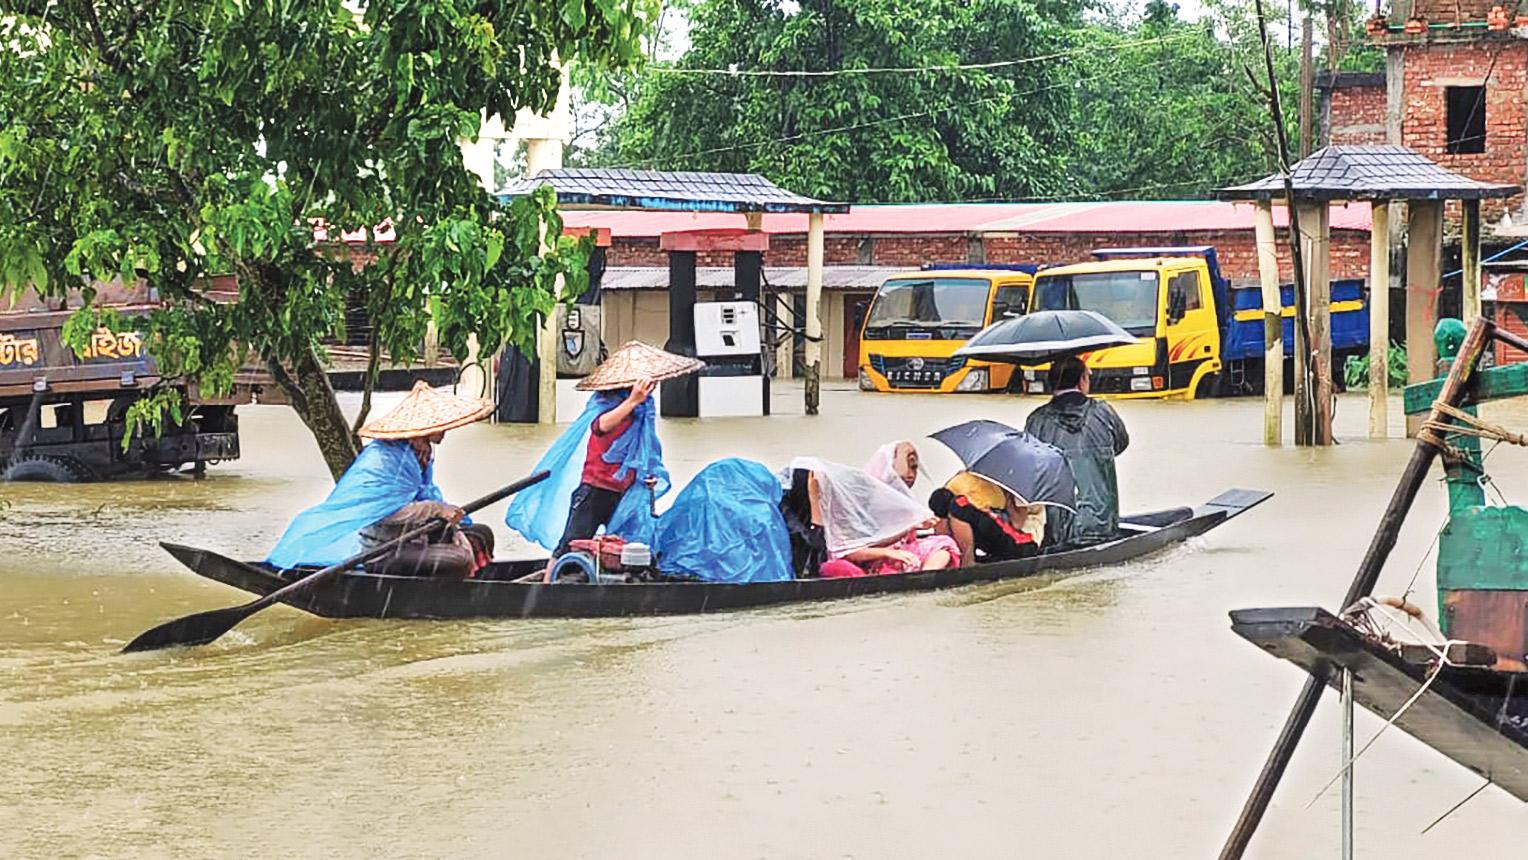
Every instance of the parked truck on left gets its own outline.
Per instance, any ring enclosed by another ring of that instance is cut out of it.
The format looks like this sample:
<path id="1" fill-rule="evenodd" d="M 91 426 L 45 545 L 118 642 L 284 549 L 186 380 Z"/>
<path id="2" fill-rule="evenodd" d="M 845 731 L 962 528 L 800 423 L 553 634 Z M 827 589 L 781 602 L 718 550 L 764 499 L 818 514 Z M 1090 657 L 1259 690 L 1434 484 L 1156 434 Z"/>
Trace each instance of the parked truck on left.
<path id="1" fill-rule="evenodd" d="M 161 380 L 139 334 L 98 329 L 84 348 L 74 349 L 62 340 L 62 330 L 74 309 L 70 303 L 26 293 L 8 307 L 0 306 L 0 480 L 75 482 L 152 476 L 187 469 L 200 476 L 208 465 L 240 457 L 236 404 L 250 402 L 249 388 L 243 385 L 227 398 L 209 398 L 172 380 Z M 127 409 L 139 398 L 160 384 L 174 384 L 187 396 L 179 422 L 166 418 L 161 433 L 142 428 L 124 448 Z M 143 289 L 103 287 L 96 301 L 129 317 L 152 308 L 152 297 Z"/>

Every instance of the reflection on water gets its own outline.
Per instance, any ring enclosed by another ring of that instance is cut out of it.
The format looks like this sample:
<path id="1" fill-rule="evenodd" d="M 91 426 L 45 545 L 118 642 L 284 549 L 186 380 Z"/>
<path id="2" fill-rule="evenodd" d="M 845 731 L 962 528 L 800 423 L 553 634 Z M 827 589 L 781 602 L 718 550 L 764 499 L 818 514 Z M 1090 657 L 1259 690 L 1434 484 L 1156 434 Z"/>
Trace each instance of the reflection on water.
<path id="1" fill-rule="evenodd" d="M 575 857 L 1208 856 L 1218 848 L 1302 678 L 1231 635 L 1224 612 L 1249 605 L 1329 604 L 1344 590 L 1410 447 L 1362 440 L 1364 400 L 1342 399 L 1337 450 L 1264 449 L 1257 401 L 1119 404 L 1134 439 L 1120 466 L 1126 507 L 1144 509 L 1199 502 L 1232 485 L 1274 489 L 1279 495 L 1242 520 L 1152 559 L 1078 576 L 690 618 L 463 622 L 323 621 L 281 607 L 261 614 L 207 649 L 119 657 L 114 650 L 141 630 L 175 615 L 239 602 L 243 595 L 180 570 L 155 544 L 167 539 L 258 557 L 293 514 L 328 491 L 320 459 L 297 420 L 280 407 L 241 409 L 246 459 L 214 468 L 209 479 L 84 486 L 0 485 L 0 732 L 8 767 L 0 785 L 1 857 Z M 860 463 L 882 442 L 982 416 L 1019 424 L 1034 401 L 1007 398 L 872 395 L 827 391 L 823 416 L 661 422 L 669 463 L 681 481 L 718 456 L 749 455 L 774 467 L 801 453 Z M 1528 828 L 1519 804 L 1491 788 L 1423 838 L 1417 831 L 1475 787 L 1476 779 L 1397 731 L 1383 736 L 1358 766 L 1359 844 L 1364 854 L 1432 859 L 1467 840 L 1474 858 L 1518 857 Z M 1336 852 L 1337 793 L 1304 807 L 1338 765 L 1335 706 L 1321 709 L 1258 838 L 1256 856 L 1303 858 Z M 480 425 L 455 432 L 440 451 L 440 482 L 450 496 L 469 499 L 529 472 L 555 429 Z M 1441 489 L 1424 491 L 1379 590 L 1404 590 L 1445 511 Z M 1523 454 L 1513 449 L 1489 461 L 1510 500 L 1528 476 Z M 931 474 L 945 475 L 955 462 L 927 439 L 919 444 Z M 778 410 L 797 409 L 799 388 L 781 387 Z M 1417 586 L 1428 604 L 1433 588 L 1429 562 Z M 1360 715 L 1361 739 L 1380 721 Z M 1493 416 L 1523 427 L 1524 414 Z"/>

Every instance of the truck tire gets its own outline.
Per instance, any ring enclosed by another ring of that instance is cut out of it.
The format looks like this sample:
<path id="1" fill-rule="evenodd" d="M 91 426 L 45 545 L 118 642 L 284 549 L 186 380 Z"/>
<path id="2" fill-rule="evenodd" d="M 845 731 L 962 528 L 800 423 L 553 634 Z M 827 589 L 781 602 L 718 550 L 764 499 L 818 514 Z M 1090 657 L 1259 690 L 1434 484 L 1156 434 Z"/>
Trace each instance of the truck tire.
<path id="1" fill-rule="evenodd" d="M 29 456 L 25 455 L 11 462 L 0 475 L 0 480 L 63 483 L 79 483 L 91 481 L 92 476 L 82 466 L 68 459 L 36 455 Z"/>
<path id="2" fill-rule="evenodd" d="M 1209 373 L 1201 379 L 1195 392 L 1195 399 L 1205 399 L 1225 396 L 1225 378 L 1223 373 Z"/>

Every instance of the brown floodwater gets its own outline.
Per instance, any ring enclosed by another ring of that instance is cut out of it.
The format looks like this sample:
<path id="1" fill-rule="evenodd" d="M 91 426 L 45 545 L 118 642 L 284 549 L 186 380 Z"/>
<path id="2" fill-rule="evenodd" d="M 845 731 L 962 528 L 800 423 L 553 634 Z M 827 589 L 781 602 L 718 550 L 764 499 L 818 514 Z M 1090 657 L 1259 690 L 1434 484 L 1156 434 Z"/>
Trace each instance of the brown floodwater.
<path id="1" fill-rule="evenodd" d="M 120 657 L 116 649 L 143 629 L 180 614 L 242 602 L 246 595 L 181 570 L 155 543 L 176 540 L 253 558 L 264 554 L 293 514 L 324 496 L 330 483 L 300 422 L 279 406 L 241 409 L 245 459 L 213 468 L 208 479 L 73 486 L 0 486 L 0 857 L 804 857 L 1207 857 L 1215 854 L 1304 676 L 1232 635 L 1225 612 L 1247 606 L 1320 604 L 1335 609 L 1411 447 L 1407 442 L 1363 440 L 1365 400 L 1341 398 L 1336 449 L 1263 448 L 1258 400 L 1118 404 L 1134 440 L 1118 466 L 1127 510 L 1198 503 L 1231 486 L 1274 489 L 1276 498 L 1228 526 L 1151 559 L 1074 577 L 698 617 L 476 622 L 325 621 L 282 607 L 260 614 L 208 648 Z M 775 466 L 801 453 L 861 464 L 878 444 L 979 416 L 1019 423 L 1036 401 L 1003 397 L 877 395 L 830 389 L 818 418 L 799 415 L 799 387 L 780 387 L 775 418 L 661 422 L 669 464 L 681 481 L 715 458 L 741 454 Z M 1491 787 L 1425 836 L 1418 831 L 1479 785 L 1479 779 L 1395 729 L 1382 736 L 1357 764 L 1359 854 L 1392 858 L 1521 858 L 1528 827 L 1522 804 Z M 1311 800 L 1339 767 L 1336 698 L 1326 698 L 1269 812 L 1251 857 L 1337 856 L 1338 793 Z M 479 425 L 453 433 L 439 452 L 439 480 L 450 498 L 469 499 L 526 474 L 557 431 L 548 428 Z M 1378 590 L 1400 594 L 1415 575 L 1421 604 L 1433 606 L 1431 541 L 1446 508 L 1442 488 L 1426 487 Z M 1488 461 L 1509 501 L 1528 499 L 1528 454 L 1505 448 Z M 924 463 L 941 478 L 955 466 L 947 452 L 923 439 Z M 1382 724 L 1360 711 L 1360 743 Z"/>

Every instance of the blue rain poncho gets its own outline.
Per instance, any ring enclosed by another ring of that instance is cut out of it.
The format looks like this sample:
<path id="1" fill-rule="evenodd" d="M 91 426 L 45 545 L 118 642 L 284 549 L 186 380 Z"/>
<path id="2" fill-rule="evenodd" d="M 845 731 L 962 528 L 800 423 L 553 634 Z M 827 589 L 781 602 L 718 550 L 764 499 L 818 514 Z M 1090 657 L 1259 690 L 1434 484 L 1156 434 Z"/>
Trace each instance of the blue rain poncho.
<path id="1" fill-rule="evenodd" d="M 627 397 L 627 390 L 597 392 L 590 397 L 584 411 L 554 443 L 536 466 L 534 472 L 549 471 L 551 477 L 515 495 L 505 516 L 506 525 L 550 552 L 558 543 L 567 523 L 572 495 L 581 482 L 592 424 L 599 416 L 619 405 Z M 671 487 L 669 472 L 663 465 L 661 444 L 656 433 L 656 409 L 650 397 L 633 411 L 631 425 L 614 441 L 604 456 L 607 463 L 620 463 L 617 479 L 634 473 L 636 481 L 622 497 L 606 527 L 606 533 L 620 535 L 628 541 L 651 543 L 656 523 L 652 515 L 650 498 L 643 481 L 650 476 L 657 479 L 653 498 L 661 498 Z"/>
<path id="2" fill-rule="evenodd" d="M 422 468 L 410 442 L 403 440 L 377 440 L 365 445 L 353 463 L 341 477 L 325 501 L 299 514 L 289 526 L 265 561 L 280 570 L 300 566 L 329 566 L 361 552 L 359 531 L 415 501 L 444 501 L 433 479 L 433 464 Z"/>
<path id="3" fill-rule="evenodd" d="M 791 551 L 786 525 L 779 508 L 782 492 L 778 478 L 760 463 L 731 457 L 706 466 L 679 494 L 672 506 L 659 520 L 653 545 L 658 567 L 663 573 L 682 574 L 713 582 L 740 583 L 772 582 L 792 579 Z"/>

